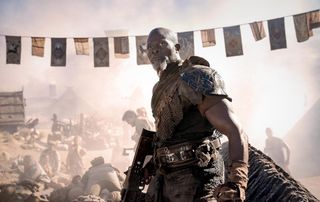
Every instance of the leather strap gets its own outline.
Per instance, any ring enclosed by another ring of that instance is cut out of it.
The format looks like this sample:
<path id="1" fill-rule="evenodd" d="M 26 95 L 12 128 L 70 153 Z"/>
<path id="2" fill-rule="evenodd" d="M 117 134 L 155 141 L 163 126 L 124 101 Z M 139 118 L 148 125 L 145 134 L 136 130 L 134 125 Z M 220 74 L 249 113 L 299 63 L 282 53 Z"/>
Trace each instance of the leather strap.
<path id="1" fill-rule="evenodd" d="M 157 149 L 156 152 L 156 158 L 161 167 L 162 166 L 173 168 L 180 167 L 197 163 L 199 160 L 196 156 L 195 151 L 199 145 L 206 142 L 210 144 L 215 150 L 219 150 L 221 146 L 221 143 L 219 138 L 207 137 L 200 141 L 192 142 L 190 141 L 173 145 L 166 147 L 162 147 Z M 216 158 L 215 154 L 216 152 L 213 153 L 212 158 Z"/>

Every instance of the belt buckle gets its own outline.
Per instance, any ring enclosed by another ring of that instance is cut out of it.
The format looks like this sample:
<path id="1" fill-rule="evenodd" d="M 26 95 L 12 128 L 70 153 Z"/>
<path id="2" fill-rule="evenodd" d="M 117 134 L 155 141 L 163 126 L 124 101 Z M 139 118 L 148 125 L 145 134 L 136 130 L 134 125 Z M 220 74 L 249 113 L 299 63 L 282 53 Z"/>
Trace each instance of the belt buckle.
<path id="1" fill-rule="evenodd" d="M 175 158 L 175 154 L 174 153 L 170 153 L 170 149 L 169 151 L 168 147 L 164 147 L 164 150 L 166 162 L 170 162 L 168 163 L 174 162 Z"/>
<path id="2" fill-rule="evenodd" d="M 187 156 L 185 151 L 181 151 L 179 152 L 180 158 L 180 159 L 184 161 L 185 160 L 187 160 Z"/>
<path id="3" fill-rule="evenodd" d="M 175 161 L 175 154 L 173 153 L 169 153 L 171 154 L 166 154 L 166 156 L 165 157 L 167 162 L 171 163 Z"/>
<path id="4" fill-rule="evenodd" d="M 188 147 L 186 146 L 181 146 L 180 149 L 179 153 L 180 159 L 180 160 L 184 160 L 182 161 L 187 160 L 188 156 L 187 158 L 186 152 L 188 149 Z"/>

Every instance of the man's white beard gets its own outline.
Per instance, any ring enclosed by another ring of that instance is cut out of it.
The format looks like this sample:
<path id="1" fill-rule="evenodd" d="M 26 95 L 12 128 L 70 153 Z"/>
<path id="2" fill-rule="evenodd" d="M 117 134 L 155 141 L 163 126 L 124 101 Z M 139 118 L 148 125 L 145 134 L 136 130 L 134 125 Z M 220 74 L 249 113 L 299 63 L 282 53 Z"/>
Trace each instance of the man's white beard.
<path id="1" fill-rule="evenodd" d="M 168 64 L 168 58 L 164 59 L 166 60 L 160 61 L 156 64 L 153 65 L 153 67 L 156 71 L 159 76 L 160 76 L 160 75 L 166 68 Z"/>

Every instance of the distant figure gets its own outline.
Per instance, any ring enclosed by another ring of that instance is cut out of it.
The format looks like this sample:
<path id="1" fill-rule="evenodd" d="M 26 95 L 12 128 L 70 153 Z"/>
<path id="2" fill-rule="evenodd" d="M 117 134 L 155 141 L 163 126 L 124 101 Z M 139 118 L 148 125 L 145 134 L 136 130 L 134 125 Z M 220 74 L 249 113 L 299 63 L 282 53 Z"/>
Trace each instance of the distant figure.
<path id="1" fill-rule="evenodd" d="M 71 120 L 69 120 L 69 125 L 68 123 L 67 125 L 67 122 L 68 120 L 60 121 L 59 122 L 57 114 L 54 113 L 52 119 L 51 118 L 52 122 L 51 130 L 52 134 L 60 133 L 65 136 L 69 136 L 70 134 L 71 124 L 72 126 Z"/>
<path id="2" fill-rule="evenodd" d="M 58 119 L 57 114 L 54 113 L 52 119 L 51 118 L 52 122 L 51 132 L 53 133 L 57 132 L 61 132 L 62 130 L 61 126 L 58 122 Z"/>
<path id="3" fill-rule="evenodd" d="M 27 180 L 34 182 L 39 182 L 48 183 L 51 181 L 49 177 L 40 164 L 35 160 L 33 158 L 31 155 L 25 155 L 23 158 L 23 159 L 18 160 L 15 165 L 18 167 L 19 175 L 19 182 Z M 21 165 L 22 166 L 21 171 L 19 165 Z"/>
<path id="4" fill-rule="evenodd" d="M 153 128 L 154 128 L 154 124 L 150 119 L 149 121 L 149 117 L 148 117 L 146 109 L 143 107 L 139 107 L 141 108 L 137 108 L 137 110 L 136 110 L 138 118 L 140 118 L 140 117 L 145 119 L 147 120 L 149 125 Z"/>
<path id="5" fill-rule="evenodd" d="M 66 163 L 67 171 L 73 176 L 79 175 L 82 176 L 85 170 L 85 167 L 83 161 L 83 157 L 86 153 L 86 152 L 80 145 L 80 137 L 75 135 L 73 144 L 69 146 L 69 150 L 67 156 Z"/>
<path id="6" fill-rule="evenodd" d="M 83 194 L 84 185 L 83 185 L 81 181 L 81 176 L 79 175 L 77 175 L 73 177 L 72 180 L 71 184 L 68 187 L 69 190 L 67 196 L 67 201 L 72 201 L 76 199 Z"/>
<path id="7" fill-rule="evenodd" d="M 40 138 L 40 133 L 37 129 L 36 126 L 38 125 L 39 121 L 39 119 L 37 118 L 35 119 L 30 119 L 26 122 L 25 126 L 30 130 L 30 132 L 28 136 L 29 137 L 25 137 L 26 139 L 26 143 L 31 145 L 34 146 L 35 141 Z"/>
<path id="8" fill-rule="evenodd" d="M 122 120 L 126 122 L 130 125 L 135 128 L 135 131 L 131 138 L 136 143 L 135 146 L 135 148 L 139 140 L 141 133 L 143 129 L 144 128 L 148 130 L 152 130 L 152 126 L 146 117 L 140 116 L 138 116 L 135 112 L 131 110 L 127 110 L 124 114 L 122 118 Z"/>
<path id="9" fill-rule="evenodd" d="M 138 107 L 136 111 L 138 116 L 143 117 L 147 117 L 147 113 L 145 108 L 144 107 L 140 107 L 139 109 Z"/>
<path id="10" fill-rule="evenodd" d="M 55 145 L 53 142 L 49 141 L 48 144 L 48 148 L 42 151 L 41 155 L 40 156 L 39 162 L 43 168 L 45 168 L 48 173 L 51 177 L 57 174 L 60 170 L 61 164 L 61 160 L 60 155 L 56 149 L 55 150 Z"/>
<path id="11" fill-rule="evenodd" d="M 289 173 L 288 165 L 289 165 L 290 154 L 290 150 L 287 144 L 281 139 L 273 136 L 273 132 L 271 128 L 266 128 L 266 130 L 265 131 L 268 138 L 266 140 L 265 144 L 264 153 L 265 153 L 271 157 L 275 162 L 275 163 L 281 167 L 287 172 Z M 286 156 L 284 153 L 283 149 L 287 150 L 286 151 Z"/>
<path id="12" fill-rule="evenodd" d="M 73 177 L 71 183 L 70 182 L 67 186 L 57 189 L 56 189 L 50 193 L 49 201 L 52 202 L 65 202 L 78 201 L 76 200 L 79 196 L 83 195 L 83 192 L 84 186 L 81 181 L 81 176 L 77 175 Z"/>
<path id="13" fill-rule="evenodd" d="M 122 187 L 122 179 L 118 170 L 113 167 L 112 166 L 112 165 L 104 162 L 104 158 L 100 156 L 92 160 L 91 162 L 92 168 L 91 166 L 87 172 L 83 175 L 81 182 L 83 183 L 84 187 L 84 194 L 86 195 L 90 194 L 94 195 L 99 196 L 102 194 L 109 193 L 108 195 L 112 194 L 120 195 L 120 191 Z"/>

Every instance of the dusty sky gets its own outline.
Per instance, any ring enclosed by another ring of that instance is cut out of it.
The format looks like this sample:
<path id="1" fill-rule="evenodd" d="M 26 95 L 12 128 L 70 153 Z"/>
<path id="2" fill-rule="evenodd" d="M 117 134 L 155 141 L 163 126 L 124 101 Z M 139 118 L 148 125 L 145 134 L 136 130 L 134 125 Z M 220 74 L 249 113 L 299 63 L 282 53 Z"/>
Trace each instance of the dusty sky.
<path id="1" fill-rule="evenodd" d="M 249 136 L 251 143 L 260 148 L 263 146 L 265 137 L 264 131 L 265 127 L 272 127 L 277 136 L 285 136 L 287 132 L 312 105 L 319 98 L 320 82 L 319 52 L 320 34 L 319 29 L 314 30 L 314 36 L 304 43 L 297 43 L 294 29 L 292 15 L 313 10 L 320 8 L 320 0 L 259 0 L 232 1 L 228 0 L 211 0 L 195 1 L 187 0 L 175 1 L 171 0 L 163 1 L 141 0 L 137 1 L 127 0 L 122 1 L 110 0 L 44 0 L 40 1 L 34 0 L 0 0 L 0 90 L 18 90 L 23 87 L 27 98 L 48 96 L 48 84 L 56 84 L 59 95 L 70 85 L 79 95 L 101 111 L 108 113 L 117 113 L 116 117 L 120 117 L 123 109 L 145 105 L 150 112 L 149 102 L 152 86 L 157 81 L 157 76 L 150 65 L 137 66 L 135 62 L 135 44 L 134 37 L 130 37 L 130 59 L 115 59 L 113 55 L 112 44 L 110 40 L 110 68 L 93 68 L 92 41 L 90 41 L 90 56 L 76 56 L 72 37 L 102 37 L 115 30 L 126 30 L 130 36 L 145 35 L 154 27 L 163 26 L 178 32 L 185 31 L 195 31 L 195 54 L 207 58 L 212 66 L 217 69 L 224 78 L 230 95 L 233 99 L 235 109 Z M 225 54 L 222 29 L 216 29 L 217 46 L 202 49 L 198 30 L 210 28 L 218 28 L 241 24 L 241 30 L 244 55 L 240 56 L 227 58 Z M 285 20 L 287 41 L 287 48 L 270 52 L 269 37 L 257 42 L 253 38 L 248 23 L 255 21 L 263 20 L 267 34 L 267 20 L 287 16 Z M 67 67 L 50 67 L 50 37 L 68 37 L 67 46 Z M 22 36 L 22 63 L 18 65 L 5 65 L 5 35 L 13 35 Z M 45 58 L 31 56 L 30 36 L 47 36 Z M 132 100 L 127 99 L 134 93 L 138 92 L 143 97 Z"/>

